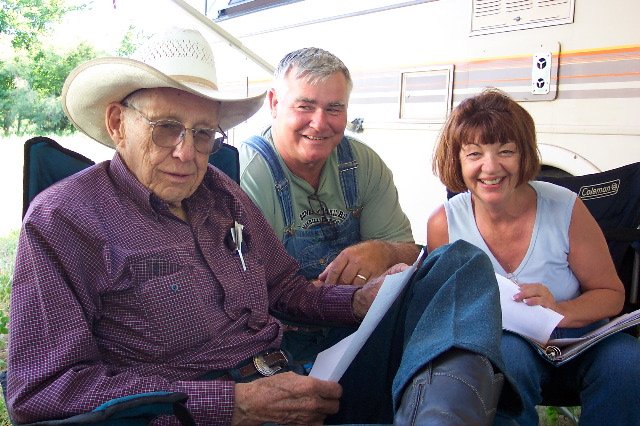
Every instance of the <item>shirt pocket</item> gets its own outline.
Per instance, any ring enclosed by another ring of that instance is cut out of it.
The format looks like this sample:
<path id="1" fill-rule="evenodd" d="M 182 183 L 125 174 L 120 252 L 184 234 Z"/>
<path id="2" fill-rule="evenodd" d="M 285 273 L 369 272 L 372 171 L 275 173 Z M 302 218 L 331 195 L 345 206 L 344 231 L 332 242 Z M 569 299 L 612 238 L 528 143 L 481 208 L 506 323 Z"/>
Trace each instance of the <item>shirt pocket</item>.
<path id="1" fill-rule="evenodd" d="M 206 321 L 212 317 L 206 315 L 205 304 L 207 297 L 200 288 L 193 285 L 195 278 L 191 268 L 187 267 L 168 275 L 156 277 L 137 283 L 135 293 L 146 321 L 149 335 L 154 344 L 159 346 L 163 352 L 156 355 L 163 356 L 176 355 L 180 351 L 190 347 L 196 347 L 211 338 L 211 321 Z"/>
<path id="2" fill-rule="evenodd" d="M 134 297 L 145 338 L 149 341 L 148 349 L 150 357 L 166 359 L 178 355 L 183 351 L 192 347 L 198 347 L 204 342 L 212 338 L 212 303 L 215 299 L 213 282 L 202 278 L 208 273 L 174 251 L 169 251 L 151 253 L 147 258 L 131 259 L 128 267 L 132 282 Z"/>

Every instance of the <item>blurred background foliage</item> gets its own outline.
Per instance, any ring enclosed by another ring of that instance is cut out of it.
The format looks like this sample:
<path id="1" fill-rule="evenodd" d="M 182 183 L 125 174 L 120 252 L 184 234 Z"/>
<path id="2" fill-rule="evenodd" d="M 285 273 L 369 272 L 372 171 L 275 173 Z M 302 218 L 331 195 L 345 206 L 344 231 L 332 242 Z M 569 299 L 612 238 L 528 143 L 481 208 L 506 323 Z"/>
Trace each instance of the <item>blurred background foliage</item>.
<path id="1" fill-rule="evenodd" d="M 135 49 L 138 34 L 132 26 L 125 35 L 117 52 L 101 52 L 91 45 L 81 42 L 74 46 L 52 46 L 48 38 L 53 26 L 60 23 L 66 14 L 87 8 L 86 4 L 71 5 L 65 0 L 2 0 L 0 4 L 0 49 L 2 53 L 0 60 L 0 132 L 5 135 L 13 134 L 20 136 L 28 134 L 69 134 L 75 130 L 64 114 L 59 99 L 66 76 L 80 63 L 98 56 L 112 55 L 127 56 Z"/>
<path id="2" fill-rule="evenodd" d="M 101 51 L 93 46 L 80 41 L 75 44 L 56 45 L 54 34 L 67 14 L 84 10 L 90 6 L 78 0 L 0 0 L 0 141 L 11 135 L 21 136 L 38 134 L 53 135 L 73 134 L 74 128 L 63 113 L 60 97 L 65 79 L 71 70 L 79 64 L 95 57 L 111 55 L 126 56 L 133 52 L 143 34 L 132 26 L 124 36 L 116 52 Z M 17 230 L 0 238 L 0 370 L 6 369 L 6 351 L 9 329 L 9 301 L 18 234 Z M 0 397 L 0 426 L 11 425 L 4 403 L 4 399 Z"/>

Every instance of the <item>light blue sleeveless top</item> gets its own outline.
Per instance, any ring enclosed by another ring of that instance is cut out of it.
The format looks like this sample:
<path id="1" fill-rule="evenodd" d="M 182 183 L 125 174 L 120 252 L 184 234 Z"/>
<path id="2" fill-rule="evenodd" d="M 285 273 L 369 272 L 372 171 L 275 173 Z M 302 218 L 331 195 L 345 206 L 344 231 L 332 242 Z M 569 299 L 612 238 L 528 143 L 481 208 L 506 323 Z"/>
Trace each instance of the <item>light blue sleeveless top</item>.
<path id="1" fill-rule="evenodd" d="M 572 299 L 580 295 L 579 282 L 568 265 L 569 239 L 569 227 L 572 213 L 576 198 L 576 194 L 566 188 L 545 182 L 533 181 L 528 183 L 537 193 L 537 208 L 535 222 L 531 239 L 527 252 L 520 265 L 512 274 L 508 274 L 493 255 L 484 241 L 476 225 L 469 192 L 458 194 L 444 204 L 448 223 L 449 241 L 453 242 L 459 239 L 465 240 L 484 250 L 491 259 L 495 272 L 519 283 L 544 283 L 558 302 Z"/>

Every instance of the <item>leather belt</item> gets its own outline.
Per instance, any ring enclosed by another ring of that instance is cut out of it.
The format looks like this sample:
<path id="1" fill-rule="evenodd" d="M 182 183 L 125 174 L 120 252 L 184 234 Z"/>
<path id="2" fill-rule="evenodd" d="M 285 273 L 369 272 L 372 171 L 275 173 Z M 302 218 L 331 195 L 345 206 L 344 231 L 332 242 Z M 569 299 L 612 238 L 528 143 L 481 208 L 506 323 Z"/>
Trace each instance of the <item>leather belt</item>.
<path id="1" fill-rule="evenodd" d="M 234 373 L 230 371 L 219 378 L 229 380 L 246 379 L 256 375 L 266 377 L 271 376 L 275 374 L 288 366 L 289 362 L 284 352 L 280 350 L 266 352 L 253 356 L 251 360 L 244 365 L 240 367 L 233 369 Z M 233 377 L 237 374 L 240 377 Z"/>
<path id="2" fill-rule="evenodd" d="M 283 332 L 297 332 L 316 333 L 323 332 L 328 328 L 326 327 L 317 326 L 295 325 L 291 324 L 283 323 Z"/>

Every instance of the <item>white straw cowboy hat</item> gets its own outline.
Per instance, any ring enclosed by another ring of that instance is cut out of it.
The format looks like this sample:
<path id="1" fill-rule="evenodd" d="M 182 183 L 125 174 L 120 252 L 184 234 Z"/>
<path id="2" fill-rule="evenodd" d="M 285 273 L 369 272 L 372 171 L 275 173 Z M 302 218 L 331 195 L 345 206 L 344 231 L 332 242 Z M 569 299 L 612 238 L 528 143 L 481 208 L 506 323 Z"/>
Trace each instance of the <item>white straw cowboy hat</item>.
<path id="1" fill-rule="evenodd" d="M 139 89 L 167 87 L 182 90 L 204 98 L 220 101 L 219 125 L 225 131 L 247 119 L 260 109 L 263 104 L 265 93 L 250 97 L 239 97 L 220 92 L 217 86 L 216 71 L 213 54 L 210 45 L 197 30 L 173 29 L 167 32 L 154 36 L 130 58 L 108 57 L 91 60 L 75 68 L 66 79 L 62 92 L 62 105 L 65 113 L 75 126 L 92 138 L 106 146 L 115 147 L 105 127 L 105 111 L 109 103 L 122 101 L 126 96 Z"/>

